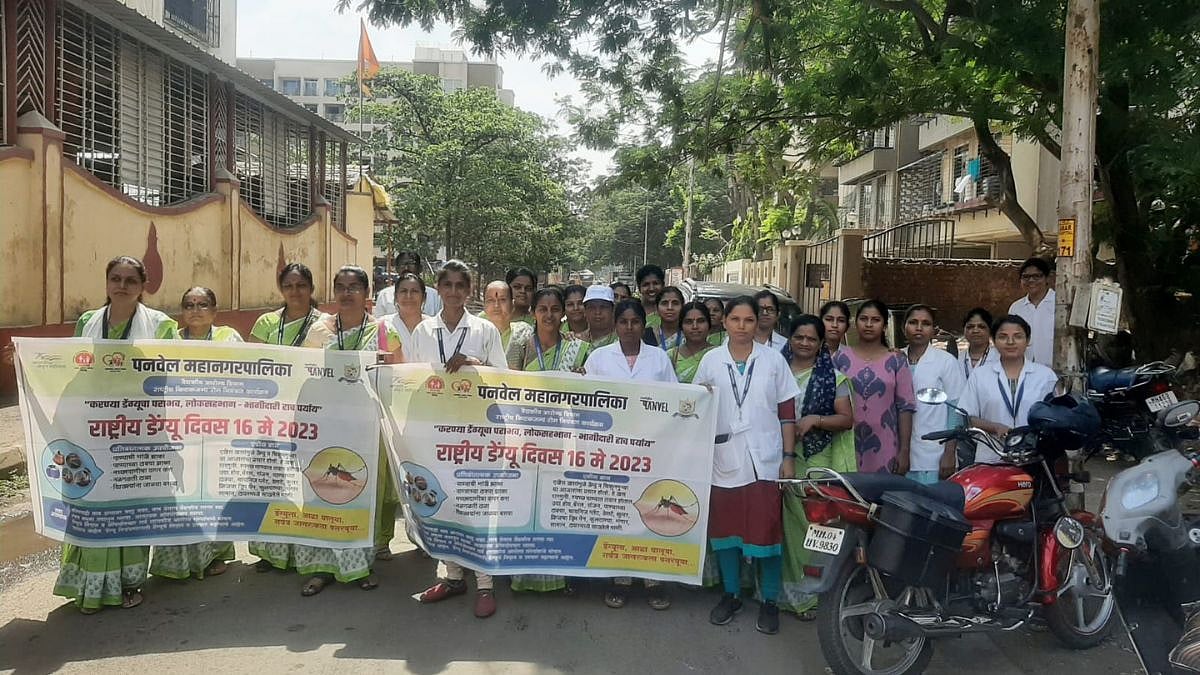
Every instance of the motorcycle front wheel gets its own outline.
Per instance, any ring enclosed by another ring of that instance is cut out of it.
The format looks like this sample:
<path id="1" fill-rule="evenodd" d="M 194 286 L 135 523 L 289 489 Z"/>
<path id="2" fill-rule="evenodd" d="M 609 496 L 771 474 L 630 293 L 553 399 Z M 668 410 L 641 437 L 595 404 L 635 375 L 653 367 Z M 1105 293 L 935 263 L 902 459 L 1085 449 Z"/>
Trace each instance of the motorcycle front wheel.
<path id="1" fill-rule="evenodd" d="M 1056 572 L 1060 583 L 1056 602 L 1046 608 L 1046 620 L 1052 632 L 1067 647 L 1080 650 L 1091 648 L 1101 643 L 1110 631 L 1115 613 L 1115 598 L 1111 568 L 1097 538 L 1090 533 L 1082 545 L 1061 558 Z"/>
<path id="2" fill-rule="evenodd" d="M 832 588 L 820 596 L 817 612 L 817 627 L 820 646 L 831 671 L 836 675 L 907 675 L 924 672 L 932 657 L 932 642 L 925 637 L 892 642 L 877 641 L 864 634 L 863 617 L 875 611 L 878 602 L 888 600 L 889 591 L 884 583 L 878 584 L 882 593 L 876 592 L 871 583 L 867 566 L 849 564 L 844 566 Z"/>

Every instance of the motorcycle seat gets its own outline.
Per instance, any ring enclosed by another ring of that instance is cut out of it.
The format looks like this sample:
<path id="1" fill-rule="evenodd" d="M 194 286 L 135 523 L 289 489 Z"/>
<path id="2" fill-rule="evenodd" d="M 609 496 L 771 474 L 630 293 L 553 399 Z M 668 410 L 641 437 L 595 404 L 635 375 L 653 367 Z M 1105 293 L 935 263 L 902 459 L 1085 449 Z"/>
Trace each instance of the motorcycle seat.
<path id="1" fill-rule="evenodd" d="M 884 492 L 909 492 L 923 496 L 955 509 L 960 512 L 965 508 L 965 494 L 961 485 L 950 481 L 942 481 L 929 485 L 923 484 L 903 476 L 889 473 L 868 473 L 858 472 L 842 474 L 849 484 L 861 494 L 863 498 L 873 502 L 879 502 Z"/>
<path id="2" fill-rule="evenodd" d="M 1137 368 L 1133 367 L 1116 370 L 1103 367 L 1098 367 L 1091 370 L 1088 374 L 1088 385 L 1091 390 L 1101 393 L 1105 393 L 1117 389 L 1125 388 L 1134 384 L 1137 378 L 1136 372 Z"/>

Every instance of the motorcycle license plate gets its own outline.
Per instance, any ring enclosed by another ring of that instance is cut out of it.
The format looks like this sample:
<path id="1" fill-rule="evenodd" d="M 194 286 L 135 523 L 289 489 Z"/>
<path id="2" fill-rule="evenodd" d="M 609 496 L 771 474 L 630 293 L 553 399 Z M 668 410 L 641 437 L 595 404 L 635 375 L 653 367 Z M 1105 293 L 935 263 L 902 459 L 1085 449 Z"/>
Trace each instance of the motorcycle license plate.
<path id="1" fill-rule="evenodd" d="M 840 551 L 845 533 L 843 529 L 825 526 L 810 524 L 804 540 L 804 548 L 818 552 L 835 555 Z"/>
<path id="2" fill-rule="evenodd" d="M 1173 391 L 1169 391 L 1146 399 L 1146 403 L 1150 411 L 1156 413 L 1169 407 L 1179 402 L 1176 395 Z"/>

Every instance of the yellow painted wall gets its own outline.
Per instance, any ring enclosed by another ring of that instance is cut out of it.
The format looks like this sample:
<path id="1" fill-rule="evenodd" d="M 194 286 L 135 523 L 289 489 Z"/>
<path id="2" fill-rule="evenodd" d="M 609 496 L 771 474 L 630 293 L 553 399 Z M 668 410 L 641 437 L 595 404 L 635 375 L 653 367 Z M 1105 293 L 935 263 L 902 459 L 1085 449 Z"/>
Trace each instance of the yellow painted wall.
<path id="1" fill-rule="evenodd" d="M 19 135 L 18 144 L 34 152 L 33 161 L 20 154 L 0 161 L 0 247 L 7 259 L 21 264 L 0 265 L 0 327 L 33 326 L 73 321 L 84 311 L 104 304 L 104 264 L 117 255 L 131 255 L 147 261 L 156 255 L 162 260 L 162 285 L 144 298 L 147 305 L 175 314 L 183 291 L 195 285 L 209 286 L 217 294 L 220 308 L 246 310 L 275 307 L 281 302 L 275 277 L 281 260 L 303 262 L 313 270 L 318 301 L 327 301 L 332 271 L 345 263 L 371 267 L 373 209 L 368 195 L 348 195 L 346 234 L 331 226 L 326 209 L 319 209 L 305 226 L 285 231 L 266 225 L 240 198 L 236 186 L 167 209 L 152 209 L 112 193 L 73 165 L 64 166 L 59 143 L 53 135 L 37 132 Z M 46 176 L 42 176 L 42 147 L 46 147 Z"/>
<path id="2" fill-rule="evenodd" d="M 31 184 L 35 177 L 34 161 L 23 157 L 11 157 L 0 162 L 0 250 L 9 264 L 0 265 L 0 325 L 27 325 L 41 322 L 43 288 L 41 269 L 10 264 L 14 261 L 35 260 L 42 258 L 42 234 L 40 226 L 40 215 L 35 219 L 30 209 L 37 203 L 32 199 L 33 189 Z"/>

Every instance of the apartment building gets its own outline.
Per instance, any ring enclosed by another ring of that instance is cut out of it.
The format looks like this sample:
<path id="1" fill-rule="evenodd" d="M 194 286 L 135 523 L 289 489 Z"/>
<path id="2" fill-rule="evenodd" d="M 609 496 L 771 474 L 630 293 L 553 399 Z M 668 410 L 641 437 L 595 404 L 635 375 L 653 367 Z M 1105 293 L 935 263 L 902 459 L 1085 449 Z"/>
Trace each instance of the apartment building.
<path id="1" fill-rule="evenodd" d="M 239 58 L 237 66 L 264 84 L 287 96 L 314 113 L 353 132 L 359 132 L 359 124 L 346 122 L 347 105 L 343 97 L 347 92 L 342 78 L 355 74 L 357 66 L 356 60 Z M 514 102 L 514 92 L 503 87 L 503 69 L 494 60 L 470 61 L 462 50 L 427 47 L 416 47 L 413 60 L 408 62 L 397 61 L 381 62 L 381 66 L 402 69 L 413 73 L 438 77 L 444 91 L 448 93 L 467 88 L 487 88 L 495 91 L 500 100 L 511 106 Z"/>
<path id="2" fill-rule="evenodd" d="M 1018 231 L 998 209 L 1001 186 L 997 169 L 979 152 L 979 140 L 969 119 L 943 115 L 931 115 L 901 122 L 886 128 L 863 133 L 860 152 L 838 164 L 840 226 L 889 234 L 867 238 L 868 253 L 894 256 L 977 258 L 1024 258 L 1029 252 Z M 999 145 L 1010 155 L 1019 203 L 1048 235 L 1057 232 L 1058 160 L 1035 141 L 1018 138 L 1009 133 L 994 132 Z"/>

